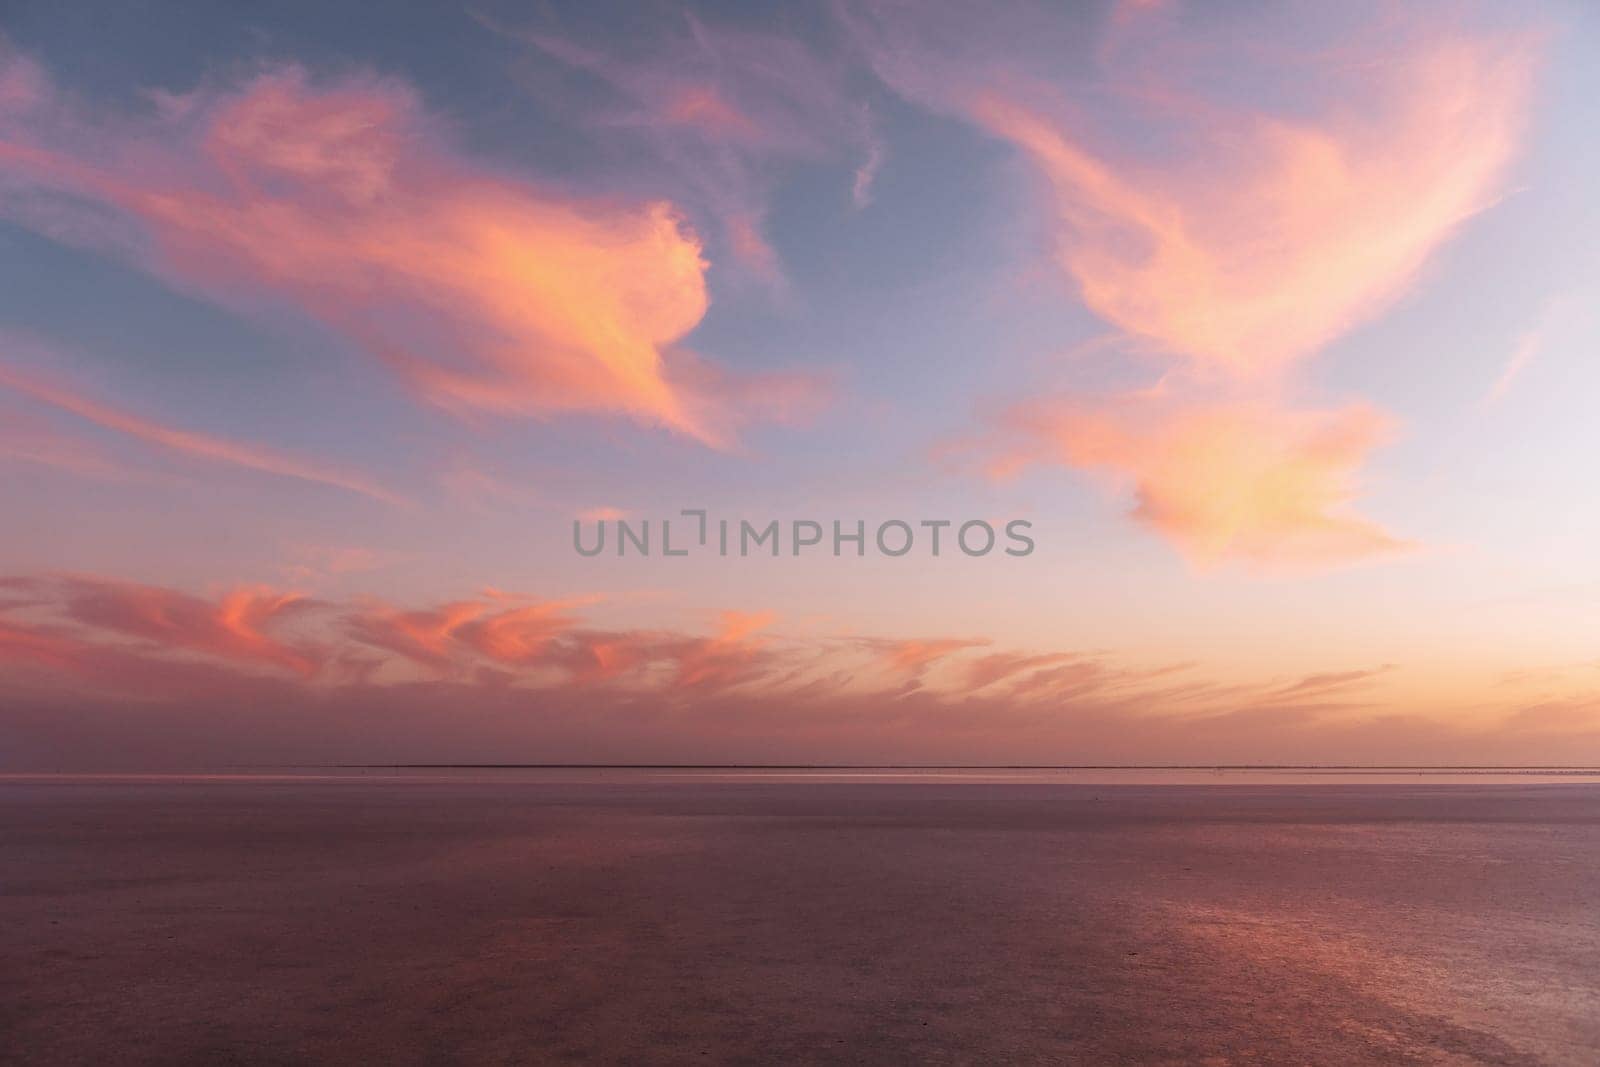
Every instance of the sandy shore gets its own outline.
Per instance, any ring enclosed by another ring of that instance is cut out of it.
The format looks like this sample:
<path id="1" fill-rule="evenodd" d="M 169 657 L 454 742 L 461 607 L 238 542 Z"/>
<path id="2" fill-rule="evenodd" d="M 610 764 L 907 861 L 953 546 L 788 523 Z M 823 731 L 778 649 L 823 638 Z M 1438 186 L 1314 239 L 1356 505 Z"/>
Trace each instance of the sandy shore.
<path id="1" fill-rule="evenodd" d="M 891 782 L 727 782 L 619 776 L 610 781 L 366 780 L 8 781 L 0 784 L 0 1061 L 19 1063 L 1179 1063 L 1592 1063 L 1600 1061 L 1600 787 L 1589 785 L 1110 786 Z"/>

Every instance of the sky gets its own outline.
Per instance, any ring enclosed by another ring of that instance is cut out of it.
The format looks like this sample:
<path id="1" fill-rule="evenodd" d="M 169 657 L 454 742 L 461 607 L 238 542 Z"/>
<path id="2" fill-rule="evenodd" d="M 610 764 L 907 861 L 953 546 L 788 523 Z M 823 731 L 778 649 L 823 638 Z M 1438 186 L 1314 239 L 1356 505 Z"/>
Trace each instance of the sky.
<path id="1" fill-rule="evenodd" d="M 1013 3 L 631 4 L 483 2 L 395 6 L 9 3 L 0 20 L 0 768 L 98 770 L 353 762 L 1174 763 L 1570 764 L 1600 761 L 1600 427 L 1591 410 L 1600 389 L 1600 150 L 1594 137 L 1600 14 L 1584 3 Z M 740 520 L 779 537 L 740 551 Z"/>

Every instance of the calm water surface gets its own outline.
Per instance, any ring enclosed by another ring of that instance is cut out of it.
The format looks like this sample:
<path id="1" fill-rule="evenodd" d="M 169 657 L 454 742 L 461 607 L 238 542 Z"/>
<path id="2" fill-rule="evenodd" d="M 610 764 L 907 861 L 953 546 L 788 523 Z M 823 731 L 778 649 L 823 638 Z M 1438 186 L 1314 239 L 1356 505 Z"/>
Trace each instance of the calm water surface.
<path id="1" fill-rule="evenodd" d="M 273 770 L 243 777 L 0 777 L 0 1060 L 18 1063 L 707 1063 L 1600 1063 L 1600 778 L 1590 773 L 1014 770 Z"/>

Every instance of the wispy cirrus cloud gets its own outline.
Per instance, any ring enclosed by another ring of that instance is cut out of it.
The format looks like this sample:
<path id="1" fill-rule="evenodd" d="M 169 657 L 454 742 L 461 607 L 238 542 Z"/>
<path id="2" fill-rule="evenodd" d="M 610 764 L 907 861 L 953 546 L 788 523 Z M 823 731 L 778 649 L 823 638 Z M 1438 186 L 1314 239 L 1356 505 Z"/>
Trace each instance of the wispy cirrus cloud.
<path id="1" fill-rule="evenodd" d="M 210 463 L 252 470 L 349 491 L 391 504 L 406 503 L 405 499 L 366 477 L 312 461 L 295 458 L 264 446 L 245 444 L 171 426 L 95 400 L 78 391 L 29 372 L 0 364 L 0 387 L 100 426 L 162 449 Z M 39 460 L 75 468 L 83 473 L 105 474 L 122 469 L 70 439 L 38 456 Z"/>
<path id="2" fill-rule="evenodd" d="M 1394 664 L 1386 664 L 1379 667 L 1345 671 L 1323 672 L 1305 676 L 1287 684 L 1278 691 L 1280 695 L 1300 698 L 1314 696 L 1321 697 L 1369 685 L 1377 679 L 1394 668 Z"/>
<path id="3" fill-rule="evenodd" d="M 773 636 L 769 613 L 727 613 L 713 631 L 595 629 L 552 600 L 505 609 L 503 599 L 477 597 L 428 608 L 389 609 L 390 629 L 407 640 L 378 640 L 349 621 L 378 614 L 372 604 L 305 600 L 279 590 L 242 588 L 210 597 L 100 576 L 5 578 L 12 599 L 0 606 L 0 726 L 6 727 L 11 766 L 73 754 L 76 765 L 171 762 L 175 742 L 202 737 L 207 760 L 436 760 L 440 758 L 592 758 L 599 751 L 625 758 L 991 761 L 1312 760 L 1427 750 L 1470 760 L 1515 744 L 1535 753 L 1553 744 L 1593 744 L 1600 728 L 1593 700 L 1524 699 L 1511 692 L 1468 717 L 1397 711 L 1379 687 L 1392 666 L 1320 670 L 1286 680 L 1210 677 L 1190 664 L 1134 665 L 1103 653 L 997 648 L 972 638 L 931 638 L 915 643 Z M 903 646 L 914 677 L 883 677 L 883 655 Z M 139 715 L 128 714 L 129 692 L 138 694 Z M 117 736 L 113 747 L 84 743 Z M 385 729 L 349 729 L 377 720 Z"/>
<path id="4" fill-rule="evenodd" d="M 461 629 L 484 614 L 487 608 L 484 603 L 474 600 L 463 600 L 423 609 L 400 610 L 387 605 L 374 605 L 352 612 L 347 619 L 347 632 L 358 641 L 433 670 L 450 671 L 456 662 L 455 638 Z"/>
<path id="5" fill-rule="evenodd" d="M 974 121 L 1020 148 L 1048 180 L 1059 225 L 1057 259 L 1091 309 L 1128 332 L 1232 377 L 1252 379 L 1279 373 L 1385 309 L 1414 285 L 1425 262 L 1465 221 L 1495 200 L 1524 126 L 1532 64 L 1530 42 L 1441 34 L 1438 39 L 1371 54 L 1360 78 L 1314 118 L 1284 117 L 1253 108 L 1232 109 L 1189 98 L 1134 108 L 1150 126 L 1179 119 L 1178 108 L 1194 108 L 1198 127 L 1174 138 L 1173 154 L 1151 162 L 1103 137 L 1101 148 L 1046 112 L 996 91 L 979 92 L 970 104 Z"/>
<path id="6" fill-rule="evenodd" d="M 929 667 L 952 654 L 988 645 L 990 641 L 980 638 L 944 638 L 900 639 L 862 638 L 860 644 L 880 657 L 883 665 L 893 672 L 913 677 L 921 676 Z"/>
<path id="7" fill-rule="evenodd" d="M 539 98 L 563 100 L 562 116 L 628 153 L 628 174 L 674 190 L 674 198 L 705 215 L 718 233 L 720 246 L 749 273 L 780 289 L 786 286 L 781 260 L 768 237 L 766 219 L 771 199 L 785 172 L 800 163 L 853 161 L 849 195 L 859 208 L 870 201 L 873 181 L 888 154 L 849 63 L 795 34 L 745 28 L 705 21 L 690 12 L 675 12 L 653 21 L 646 15 L 636 36 L 608 32 L 603 40 L 589 40 L 573 28 L 548 28 L 538 20 L 517 24 L 480 14 L 481 23 L 528 46 L 535 57 L 588 75 L 583 93 L 562 94 L 562 83 L 545 73 L 527 72 L 538 79 Z"/>
<path id="8" fill-rule="evenodd" d="M 27 59 L 0 55 L 0 79 L 13 86 L 0 105 L 0 212 L 63 239 L 108 244 L 188 289 L 241 304 L 286 303 L 334 329 L 399 372 L 422 396 L 453 409 L 517 415 L 584 413 L 624 416 L 724 447 L 743 421 L 796 416 L 819 400 L 823 387 L 806 374 L 749 376 L 707 364 L 680 344 L 707 312 L 706 267 L 699 240 L 666 201 L 585 199 L 515 177 L 457 151 L 445 127 L 405 83 L 368 74 L 319 81 L 298 67 L 274 67 L 232 87 L 156 96 L 153 112 L 119 120 L 89 119 Z"/>
<path id="9" fill-rule="evenodd" d="M 37 595 L 54 599 L 64 619 L 80 627 L 145 642 L 159 649 L 196 653 L 246 665 L 282 668 L 305 677 L 316 674 L 326 656 L 315 642 L 286 640 L 273 634 L 274 627 L 317 605 L 300 594 L 256 586 L 239 587 L 214 598 L 201 597 L 164 587 L 85 576 L 70 576 L 33 583 Z M 49 628 L 36 633 L 50 635 Z"/>
<path id="10" fill-rule="evenodd" d="M 1511 390 L 1514 384 L 1524 371 L 1550 343 L 1551 337 L 1571 314 L 1578 302 L 1571 294 L 1561 293 L 1548 298 L 1542 305 L 1534 322 L 1517 337 L 1510 353 L 1500 372 L 1479 403 L 1481 407 L 1488 408 L 1498 404 Z"/>
<path id="11" fill-rule="evenodd" d="M 522 605 L 470 620 L 458 627 L 458 640 L 489 659 L 508 665 L 523 665 L 535 663 L 541 660 L 550 642 L 557 636 L 574 625 L 575 621 L 568 613 L 573 604 L 569 602 L 547 601 Z"/>
<path id="12" fill-rule="evenodd" d="M 1501 197 L 1526 124 L 1538 51 L 1537 35 L 1473 25 L 1463 8 L 1445 5 L 1392 20 L 1373 8 L 1294 8 L 1294 18 L 1258 11 L 1246 36 L 1234 18 L 1176 17 L 1171 5 L 1118 5 L 1102 26 L 1079 19 L 1080 38 L 1101 40 L 1097 49 L 1073 44 L 1067 23 L 1038 4 L 1013 3 L 978 12 L 951 5 L 911 14 L 895 5 L 871 5 L 847 19 L 859 46 L 886 82 L 911 99 L 960 117 L 1016 148 L 1041 184 L 1040 208 L 1056 263 L 1087 307 L 1170 364 L 1154 404 L 1139 394 L 1069 395 L 1008 410 L 997 431 L 996 473 L 1036 461 L 1106 471 L 1137 493 L 1136 514 L 1200 562 L 1332 563 L 1390 552 L 1399 541 L 1349 511 L 1358 467 L 1387 434 L 1386 420 L 1361 404 L 1326 409 L 1293 401 L 1296 371 L 1310 358 L 1415 289 L 1431 259 L 1468 219 Z M 1301 31 L 1307 24 L 1325 29 L 1313 46 Z"/>
<path id="13" fill-rule="evenodd" d="M 385 569 L 410 560 L 415 557 L 406 553 L 374 549 L 356 545 L 341 545 L 306 543 L 287 545 L 287 553 L 291 561 L 281 565 L 280 570 L 286 576 L 298 582 L 318 581 L 339 576 L 365 573 Z"/>
<path id="14" fill-rule="evenodd" d="M 1042 668 L 1057 666 L 1074 658 L 1072 653 L 1032 653 L 1007 651 L 987 654 L 971 662 L 968 668 L 966 683 L 969 691 L 977 691 L 999 683 L 1025 676 Z"/>
<path id="15" fill-rule="evenodd" d="M 568 683 L 583 689 L 618 689 L 676 702 L 704 699 L 711 695 L 753 683 L 772 684 L 784 659 L 771 650 L 762 633 L 776 617 L 770 612 L 745 613 L 723 611 L 717 631 L 709 636 L 662 630 L 634 630 L 612 631 L 576 626 L 548 642 L 539 665 L 557 668 Z"/>
<path id="16" fill-rule="evenodd" d="M 0 410 L 0 459 L 47 467 L 92 479 L 120 480 L 131 473 L 125 465 L 102 449 L 62 431 L 34 412 L 23 410 Z"/>
<path id="17" fill-rule="evenodd" d="M 137 763 L 171 759 L 171 740 L 205 735 L 209 759 L 261 761 L 282 752 L 296 759 L 433 759 L 450 750 L 478 760 L 492 753 L 574 758 L 602 749 L 632 758 L 839 759 L 1199 761 L 1248 759 L 1322 761 L 1349 753 L 1429 751 L 1471 760 L 1504 744 L 1592 743 L 1600 734 L 1593 701 L 1527 700 L 1510 691 L 1469 717 L 1397 713 L 1379 688 L 1394 666 L 1337 668 L 1262 680 L 1209 676 L 1182 662 L 1139 666 L 1101 652 L 994 648 L 983 640 L 932 635 L 913 640 L 778 636 L 770 612 L 726 613 L 709 633 L 680 630 L 604 630 L 585 624 L 574 604 L 480 596 L 412 609 L 310 600 L 276 590 L 247 586 L 212 596 L 87 576 L 0 579 L 11 599 L 0 605 L 0 722 L 22 746 L 6 753 L 14 761 L 65 744 L 80 765 L 111 755 Z M 83 742 L 104 736 L 120 738 L 120 753 Z M 351 733 L 350 724 L 375 718 L 387 729 Z M 139 715 L 127 715 L 130 692 L 138 695 Z M 901 666 L 885 678 L 886 655 Z"/>

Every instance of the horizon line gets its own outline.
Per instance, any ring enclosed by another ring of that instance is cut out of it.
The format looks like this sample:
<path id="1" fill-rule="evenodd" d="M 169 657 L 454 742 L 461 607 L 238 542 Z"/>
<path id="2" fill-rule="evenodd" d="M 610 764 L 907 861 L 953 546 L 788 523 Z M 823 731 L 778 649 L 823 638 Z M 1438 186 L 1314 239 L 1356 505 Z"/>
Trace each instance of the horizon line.
<path id="1" fill-rule="evenodd" d="M 1589 764 L 1567 765 L 1541 764 L 1305 764 L 1240 763 L 1154 764 L 1049 764 L 793 763 L 601 763 L 579 762 L 384 762 L 368 763 L 229 765 L 241 769 L 248 767 L 300 767 L 310 769 L 595 769 L 682 770 L 1431 770 L 1488 771 L 1537 770 L 1560 771 L 1600 771 L 1600 766 Z"/>

